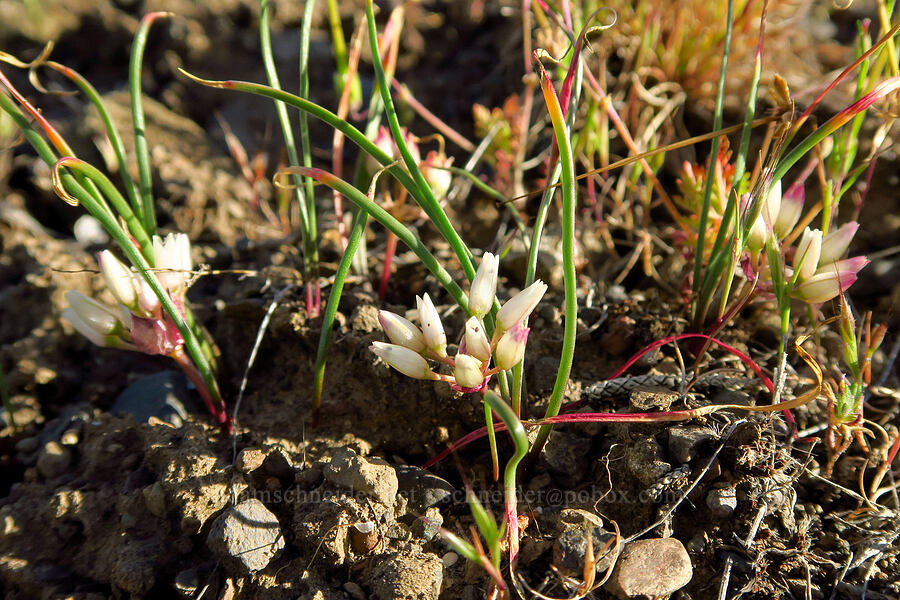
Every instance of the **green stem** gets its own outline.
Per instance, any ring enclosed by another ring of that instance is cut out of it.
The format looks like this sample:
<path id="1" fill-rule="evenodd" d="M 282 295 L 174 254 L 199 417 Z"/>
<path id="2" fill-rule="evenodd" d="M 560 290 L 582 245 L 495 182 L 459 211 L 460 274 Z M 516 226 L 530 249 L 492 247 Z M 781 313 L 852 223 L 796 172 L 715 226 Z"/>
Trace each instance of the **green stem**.
<path id="1" fill-rule="evenodd" d="M 699 312 L 698 300 L 701 287 L 701 280 L 706 232 L 711 202 L 713 180 L 712 176 L 719 151 L 720 139 L 717 135 L 712 141 L 705 183 L 702 207 L 699 217 L 698 236 L 695 251 L 693 277 L 694 309 L 694 322 L 698 327 L 706 315 Z M 724 103 L 726 74 L 732 36 L 734 0 L 728 0 L 727 11 L 727 20 L 715 107 L 713 128 L 714 132 L 721 129 Z"/>
<path id="2" fill-rule="evenodd" d="M 313 422 L 316 423 L 321 403 L 327 354 L 331 343 L 332 333 L 332 328 L 336 315 L 344 284 L 359 245 L 365 231 L 368 219 L 368 213 L 362 208 L 358 208 L 348 240 L 348 245 L 342 257 L 334 277 L 334 282 L 325 308 L 323 322 L 314 369 L 313 418 Z"/>
<path id="3" fill-rule="evenodd" d="M 504 491 L 510 553 L 509 557 L 511 568 L 515 565 L 518 556 L 519 538 L 519 531 L 517 509 L 517 468 L 528 451 L 528 441 L 527 434 L 520 420 L 513 410 L 494 392 L 487 391 L 484 396 L 484 403 L 492 410 L 498 414 L 512 437 L 515 449 L 514 453 L 507 463 L 504 472 Z"/>
<path id="4" fill-rule="evenodd" d="M 471 253 L 459 236 L 449 219 L 435 198 L 419 167 L 409 149 L 402 134 L 390 92 L 390 85 L 385 74 L 378 47 L 378 38 L 374 15 L 373 0 L 366 0 L 366 13 L 369 31 L 370 44 L 376 78 L 383 99 L 385 114 L 395 142 L 419 192 L 417 198 L 455 252 L 467 277 L 471 281 L 475 274 Z"/>
<path id="5" fill-rule="evenodd" d="M 139 191 L 141 199 L 144 228 L 149 236 L 156 233 L 157 226 L 152 189 L 151 161 L 146 136 L 145 116 L 143 108 L 141 78 L 143 58 L 151 25 L 158 17 L 169 17 L 172 13 L 162 12 L 153 12 L 144 16 L 134 40 L 132 50 L 129 69 L 129 83 L 136 156 L 139 174 Z"/>
<path id="6" fill-rule="evenodd" d="M 544 417 L 552 417 L 558 415 L 574 357 L 577 315 L 576 278 L 574 255 L 575 225 L 575 209 L 577 192 L 572 153 L 568 132 L 558 99 L 546 72 L 541 69 L 541 86 L 552 124 L 559 152 L 559 160 L 562 170 L 562 245 L 565 299 L 564 335 L 559 367 L 553 390 Z M 546 425 L 541 427 L 535 440 L 531 455 L 533 460 L 538 457 L 552 430 L 552 425 Z"/>

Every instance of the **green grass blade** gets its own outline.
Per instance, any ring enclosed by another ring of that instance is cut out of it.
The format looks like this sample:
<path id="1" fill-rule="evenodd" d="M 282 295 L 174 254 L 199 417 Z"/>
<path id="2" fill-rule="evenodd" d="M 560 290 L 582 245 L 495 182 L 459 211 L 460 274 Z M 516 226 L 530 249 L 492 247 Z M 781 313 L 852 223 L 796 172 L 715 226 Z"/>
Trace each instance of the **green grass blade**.
<path id="1" fill-rule="evenodd" d="M 705 315 L 699 314 L 698 305 L 699 292 L 702 284 L 702 271 L 706 231 L 711 202 L 713 177 L 707 176 L 705 183 L 704 193 L 698 228 L 698 236 L 695 251 L 695 261 L 693 273 L 694 317 L 695 323 L 701 322 Z M 717 91 L 714 114 L 713 131 L 721 129 L 724 104 L 726 75 L 732 37 L 734 14 L 734 0 L 728 0 L 727 9 L 727 21 Z M 708 175 L 712 173 L 719 151 L 720 139 L 717 135 L 712 141 L 707 170 Z"/>
<path id="2" fill-rule="evenodd" d="M 275 64 L 271 46 L 271 36 L 269 24 L 269 0 L 260 0 L 260 17 L 259 30 L 263 62 L 267 80 L 272 89 L 281 91 L 281 86 Z M 299 156 L 296 145 L 291 121 L 284 102 L 277 99 L 275 104 L 278 121 L 281 127 L 290 166 L 300 166 Z M 293 190 L 300 210 L 301 227 L 305 237 L 308 230 L 310 219 L 307 206 L 299 180 Z"/>
<path id="3" fill-rule="evenodd" d="M 318 289 L 318 266 L 317 219 L 315 202 L 314 185 L 310 178 L 305 179 L 305 198 L 307 206 L 306 210 L 308 219 L 305 235 L 304 261 L 311 267 L 308 271 L 315 280 L 316 289 Z M 304 12 L 299 55 L 300 83 L 299 96 L 305 98 L 309 98 L 309 56 L 310 36 L 315 0 L 307 0 L 304 8 Z M 300 112 L 299 119 L 301 142 L 302 164 L 306 167 L 312 167 L 311 148 L 308 120 L 306 112 Z"/>
<path id="4" fill-rule="evenodd" d="M 138 244 L 143 255 L 152 263 L 153 259 L 153 245 L 142 225 L 132 210 L 129 204 L 112 183 L 100 170 L 88 163 L 77 158 L 67 157 L 55 162 L 58 167 L 66 166 L 82 174 L 94 183 L 113 206 L 128 227 L 128 231 Z M 55 169 L 54 174 L 59 171 Z"/>
<path id="5" fill-rule="evenodd" d="M 568 130 L 555 91 L 545 71 L 541 68 L 541 86 L 552 124 L 559 152 L 559 161 L 561 166 L 562 214 L 562 245 L 565 299 L 564 335 L 559 367 L 553 390 L 545 413 L 546 417 L 556 416 L 559 412 L 565 387 L 569 377 L 574 356 L 577 315 L 576 278 L 574 255 L 575 227 L 575 210 L 577 198 L 577 191 L 574 168 L 574 164 Z M 545 425 L 540 428 L 532 450 L 532 457 L 538 457 L 550 434 L 552 427 Z"/>
<path id="6" fill-rule="evenodd" d="M 326 304 L 315 364 L 314 365 L 314 385 L 313 402 L 314 422 L 319 411 L 324 383 L 324 376 L 327 356 L 332 336 L 332 329 L 345 281 L 351 267 L 353 259 L 365 231 L 368 219 L 368 213 L 363 208 L 358 208 L 348 240 L 348 245 L 342 257 L 334 277 L 334 282 Z"/>
<path id="7" fill-rule="evenodd" d="M 504 472 L 504 492 L 506 508 L 506 524 L 509 532 L 510 550 L 510 564 L 514 565 L 517 559 L 518 552 L 519 532 L 517 508 L 517 469 L 522 460 L 526 456 L 529 447 L 527 434 L 520 420 L 511 407 L 492 391 L 487 391 L 484 396 L 484 402 L 492 410 L 498 414 L 509 432 L 514 444 L 515 452 L 507 463 Z"/>
<path id="8" fill-rule="evenodd" d="M 144 53 L 151 25 L 157 18 L 173 16 L 169 12 L 154 12 L 146 14 L 142 19 L 132 47 L 129 70 L 129 84 L 135 143 L 136 158 L 139 172 L 139 194 L 141 199 L 144 228 L 149 235 L 155 234 L 157 228 L 152 187 L 151 162 L 146 135 L 146 126 L 142 98 L 141 74 Z"/>
<path id="9" fill-rule="evenodd" d="M 143 220 L 143 208 L 134 182 L 129 172 L 124 143 L 120 134 L 108 112 L 101 96 L 91 83 L 76 71 L 66 66 L 49 60 L 45 65 L 54 69 L 66 76 L 81 89 L 94 106 L 103 122 L 110 142 L 117 159 L 119 168 L 118 172 L 121 178 L 133 210 L 139 220 Z"/>
<path id="10" fill-rule="evenodd" d="M 420 170 L 402 135 L 390 91 L 390 85 L 386 77 L 379 53 L 377 33 L 372 0 L 366 0 L 366 15 L 368 20 L 370 44 L 377 83 L 384 103 L 385 114 L 395 142 L 419 192 L 415 197 L 455 252 L 466 275 L 470 281 L 474 278 L 475 272 L 471 252 L 459 236 L 449 219 L 435 198 L 431 189 Z"/>

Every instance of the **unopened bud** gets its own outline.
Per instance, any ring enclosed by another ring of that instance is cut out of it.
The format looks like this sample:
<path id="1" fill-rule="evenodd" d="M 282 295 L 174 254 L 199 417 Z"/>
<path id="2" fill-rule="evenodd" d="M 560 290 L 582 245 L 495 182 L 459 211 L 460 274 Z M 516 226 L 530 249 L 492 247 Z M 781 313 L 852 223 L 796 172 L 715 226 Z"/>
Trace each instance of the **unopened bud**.
<path id="1" fill-rule="evenodd" d="M 528 336 L 530 329 L 518 323 L 505 333 L 498 342 L 494 354 L 495 365 L 504 370 L 510 369 L 523 360 Z"/>
<path id="2" fill-rule="evenodd" d="M 796 250 L 796 253 L 793 260 L 793 266 L 797 274 L 798 281 L 805 281 L 811 277 L 816 273 L 821 251 L 822 243 L 822 235 L 821 231 L 817 229 L 813 230 L 806 228 Z M 831 297 L 836 296 L 835 292 Z"/>
<path id="3" fill-rule="evenodd" d="M 469 296 L 469 311 L 471 315 L 481 318 L 491 310 L 495 298 L 498 272 L 498 259 L 493 253 L 485 252 L 472 283 Z"/>
<path id="4" fill-rule="evenodd" d="M 406 347 L 416 352 L 421 352 L 426 348 L 425 339 L 420 329 L 407 319 L 394 313 L 384 310 L 379 310 L 379 322 L 382 328 L 392 343 Z"/>
<path id="5" fill-rule="evenodd" d="M 436 379 L 435 375 L 430 368 L 426 360 L 416 352 L 406 347 L 397 345 L 380 342 L 373 342 L 370 348 L 370 350 L 395 369 L 408 376 L 417 379 Z"/>
<path id="6" fill-rule="evenodd" d="M 465 345 L 465 353 L 474 356 L 483 362 L 489 360 L 491 355 L 491 347 L 481 324 L 477 318 L 473 316 L 468 319 L 465 326 L 465 335 L 464 339 Z"/>
<path id="7" fill-rule="evenodd" d="M 133 273 L 108 250 L 104 250 L 97 256 L 98 263 L 107 286 L 117 301 L 130 309 L 137 308 L 137 293 L 134 283 Z"/>
<path id="8" fill-rule="evenodd" d="M 476 358 L 467 354 L 457 354 L 455 358 L 454 377 L 458 386 L 465 388 L 477 388 L 484 382 L 484 375 L 482 369 L 482 362 Z"/>
<path id="9" fill-rule="evenodd" d="M 497 314 L 497 321 L 504 330 L 508 330 L 517 324 L 523 323 L 540 301 L 547 289 L 547 285 L 539 279 L 505 303 L 500 309 Z"/>
<path id="10" fill-rule="evenodd" d="M 447 357 L 446 346 L 446 336 L 438 313 L 432 301 L 427 293 L 421 298 L 417 296 L 417 306 L 420 324 L 421 324 L 426 348 L 440 358 Z"/>

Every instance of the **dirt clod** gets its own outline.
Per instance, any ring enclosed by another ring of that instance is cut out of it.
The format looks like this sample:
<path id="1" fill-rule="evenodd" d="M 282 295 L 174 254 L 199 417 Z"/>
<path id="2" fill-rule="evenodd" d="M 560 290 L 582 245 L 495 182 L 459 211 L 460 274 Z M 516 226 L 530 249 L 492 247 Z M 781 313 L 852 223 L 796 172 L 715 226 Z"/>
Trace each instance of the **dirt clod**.
<path id="1" fill-rule="evenodd" d="M 385 555 L 373 561 L 370 568 L 364 574 L 364 582 L 371 592 L 372 600 L 438 600 L 443 578 L 443 563 L 437 555 L 414 549 Z"/>
<path id="2" fill-rule="evenodd" d="M 340 448 L 333 453 L 330 463 L 323 470 L 325 479 L 332 483 L 370 496 L 386 506 L 393 506 L 398 492 L 398 481 L 396 472 L 393 467 L 381 459 L 373 458 L 363 458 L 348 448 Z"/>

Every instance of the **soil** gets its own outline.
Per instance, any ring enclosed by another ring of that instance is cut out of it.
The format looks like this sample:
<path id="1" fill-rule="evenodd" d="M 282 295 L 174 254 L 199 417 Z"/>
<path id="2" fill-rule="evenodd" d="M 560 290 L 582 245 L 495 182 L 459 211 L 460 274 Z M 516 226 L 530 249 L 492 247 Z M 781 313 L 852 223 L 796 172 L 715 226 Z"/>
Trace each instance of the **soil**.
<path id="1" fill-rule="evenodd" d="M 41 1 L 42 18 L 30 20 L 22 3 L 0 3 L 0 48 L 27 60 L 37 55 L 43 40 L 56 39 L 55 59 L 79 70 L 105 94 L 115 120 L 127 121 L 127 51 L 139 17 L 153 10 L 171 10 L 177 17 L 151 34 L 144 80 L 160 227 L 190 234 L 195 261 L 218 272 L 198 279 L 189 292 L 191 307 L 222 350 L 222 387 L 231 409 L 266 311 L 279 298 L 247 379 L 233 439 L 215 428 L 192 389 L 179 399 L 189 408 L 181 423 L 111 412 L 126 387 L 175 365 L 163 358 L 95 347 L 59 318 L 70 288 L 112 303 L 93 258 L 103 244 L 80 244 L 70 232 L 81 213 L 53 195 L 48 170 L 24 144 L 0 153 L 0 356 L 16 423 L 0 422 L 0 594 L 12 600 L 30 598 L 481 598 L 490 592 L 486 573 L 454 554 L 436 531 L 437 524 L 467 539 L 473 522 L 463 490 L 469 484 L 496 515 L 503 515 L 502 486 L 493 479 L 487 444 L 481 439 L 425 471 L 415 469 L 485 422 L 480 396 L 406 378 L 377 360 L 367 347 L 383 337 L 376 315 L 380 307 L 402 314 L 423 291 L 438 299 L 447 332 L 462 331 L 464 318 L 412 254 L 400 247 L 385 303 L 375 294 L 385 236 L 376 226 L 368 237 L 370 278 L 356 277 L 345 288 L 328 362 L 321 420 L 311 426 L 312 370 L 322 319 L 308 315 L 301 277 L 303 259 L 298 234 L 285 232 L 255 206 L 275 195 L 268 181 L 281 153 L 273 111 L 265 99 L 199 87 L 176 74 L 181 65 L 203 76 L 264 81 L 257 40 L 258 7 L 247 1 Z M 855 443 L 827 476 L 822 447 L 794 439 L 781 414 L 748 417 L 734 411 L 700 421 L 676 424 L 582 424 L 557 427 L 540 460 L 520 470 L 520 512 L 526 517 L 517 572 L 528 586 L 550 597 L 572 597 L 565 576 L 582 579 L 583 556 L 563 560 L 562 535 L 592 519 L 626 538 L 650 528 L 646 537 L 675 537 L 687 548 L 694 574 L 675 598 L 713 598 L 730 577 L 728 598 L 896 598 L 900 593 L 900 505 L 895 491 L 870 507 L 857 494 L 866 463 L 884 456 L 891 441 L 872 436 L 867 454 Z M 519 10 L 490 2 L 410 5 L 398 76 L 425 105 L 470 139 L 475 136 L 471 105 L 499 106 L 522 86 Z M 586 234 L 580 252 L 578 346 L 565 401 L 574 402 L 641 348 L 662 337 L 689 331 L 688 309 L 678 294 L 686 261 L 663 251 L 651 258 L 661 281 L 634 272 L 614 282 L 635 243 L 625 235 L 612 251 Z M 526 371 L 526 416 L 542 415 L 554 383 L 562 344 L 562 286 L 558 225 L 550 221 L 539 275 L 551 288 L 532 321 Z M 850 291 L 854 304 L 891 328 L 872 369 L 885 385 L 871 400 L 871 418 L 896 437 L 900 380 L 888 357 L 900 322 L 897 253 L 881 252 Z M 575 410 L 614 412 L 769 402 L 761 386 L 698 386 L 690 395 L 647 387 L 600 399 Z M 876 169 L 852 252 L 871 254 L 897 246 L 900 221 L 896 155 L 887 152 Z M 256 570 L 215 542 L 230 515 L 255 497 L 275 517 L 279 549 Z M 770 372 L 775 366 L 779 322 L 768 304 L 753 304 L 719 335 Z M 94 141 L 100 122 L 80 98 L 29 94 L 83 157 L 104 164 Z M 846 29 L 847 15 L 812 12 L 808 61 L 795 71 L 795 87 L 849 55 L 847 46 L 820 36 Z M 505 213 L 490 200 L 475 193 L 448 206 L 448 213 L 474 248 L 491 245 Z M 316 102 L 335 107 L 325 2 L 318 3 L 312 43 L 312 89 Z M 248 150 L 268 152 L 270 173 L 253 189 L 230 156 L 215 114 L 221 115 Z M 291 73 L 302 6 L 279 2 L 273 21 L 275 51 L 284 74 Z M 331 276 L 339 255 L 329 193 L 321 189 L 323 276 Z M 671 345 L 642 357 L 630 373 L 678 374 L 679 356 Z M 501 271 L 501 300 L 523 279 L 522 249 L 514 246 Z M 422 224 L 418 232 L 461 282 L 462 272 L 432 228 Z M 823 399 L 794 412 L 800 430 L 826 422 Z M 312 128 L 315 159 L 330 166 L 331 132 L 317 123 Z M 812 385 L 809 372 L 794 354 L 787 392 L 797 395 Z M 702 133 L 711 129 L 706 98 L 684 117 Z M 711 351 L 701 370 L 742 367 L 724 352 Z M 839 356 L 837 335 L 823 331 L 820 356 Z M 342 2 L 348 34 L 360 7 Z M 25 75 L 4 64 L 2 71 L 27 90 Z M 409 111 L 412 130 L 424 136 L 431 130 Z M 663 237 L 672 227 L 663 220 L 649 231 Z M 699 480 L 669 516 L 670 509 L 695 480 Z M 499 436 L 501 460 L 512 448 Z M 598 588 L 592 597 L 614 597 Z"/>

